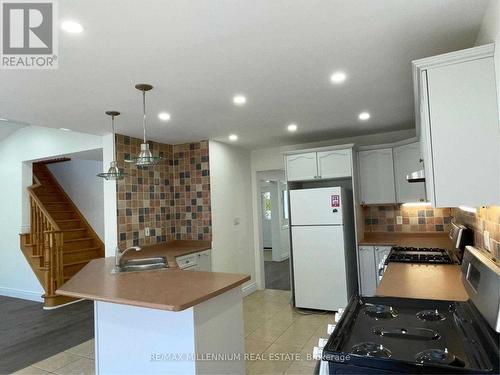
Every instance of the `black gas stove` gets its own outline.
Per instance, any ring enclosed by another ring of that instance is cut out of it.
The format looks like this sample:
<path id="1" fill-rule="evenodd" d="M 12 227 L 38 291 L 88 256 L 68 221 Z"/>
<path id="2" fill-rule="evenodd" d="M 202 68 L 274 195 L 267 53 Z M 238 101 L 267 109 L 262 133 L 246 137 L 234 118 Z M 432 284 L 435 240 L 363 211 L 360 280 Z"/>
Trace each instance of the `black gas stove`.
<path id="1" fill-rule="evenodd" d="M 363 297 L 355 296 L 351 300 L 323 351 L 323 360 L 328 362 L 328 373 L 333 374 L 357 373 L 361 374 L 386 373 L 499 373 L 499 336 L 488 325 L 472 303 L 383 297 Z"/>
<path id="2" fill-rule="evenodd" d="M 454 263 L 447 250 L 438 248 L 427 248 L 405 247 L 393 247 L 390 253 L 385 262 L 387 264 L 391 262 L 416 263 L 448 264 Z"/>

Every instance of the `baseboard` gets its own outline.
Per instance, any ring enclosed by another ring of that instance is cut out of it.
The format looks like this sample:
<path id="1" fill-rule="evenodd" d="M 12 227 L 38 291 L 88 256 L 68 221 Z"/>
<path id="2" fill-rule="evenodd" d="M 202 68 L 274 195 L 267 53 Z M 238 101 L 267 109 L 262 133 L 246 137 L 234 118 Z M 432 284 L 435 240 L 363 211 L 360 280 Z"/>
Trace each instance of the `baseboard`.
<path id="1" fill-rule="evenodd" d="M 255 282 L 251 282 L 251 283 L 247 285 L 242 287 L 243 298 L 244 297 L 245 297 L 256 291 L 258 288 L 257 289 L 257 285 Z"/>
<path id="2" fill-rule="evenodd" d="M 43 297 L 42 299 L 43 290 L 42 292 L 38 292 L 28 291 L 10 288 L 2 287 L 0 287 L 0 295 L 10 297 L 22 299 L 29 300 L 37 302 L 44 302 Z"/>
<path id="3" fill-rule="evenodd" d="M 51 307 L 44 306 L 43 309 L 46 310 L 52 310 L 67 306 L 69 305 L 83 301 L 85 300 L 83 299 L 78 299 L 76 300 L 62 304 L 55 306 L 49 306 Z"/>

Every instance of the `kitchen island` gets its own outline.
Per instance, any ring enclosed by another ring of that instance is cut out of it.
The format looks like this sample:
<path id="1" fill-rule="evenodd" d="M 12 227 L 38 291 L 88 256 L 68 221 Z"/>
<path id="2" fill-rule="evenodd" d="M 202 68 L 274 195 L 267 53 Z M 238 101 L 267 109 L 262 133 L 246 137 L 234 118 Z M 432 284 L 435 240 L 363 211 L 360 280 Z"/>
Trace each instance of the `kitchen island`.
<path id="1" fill-rule="evenodd" d="M 247 275 L 220 273 L 183 271 L 177 268 L 159 270 L 111 274 L 115 259 L 111 257 L 92 261 L 58 290 L 58 295 L 95 300 L 95 334 L 96 374 L 121 373 L 193 374 L 208 373 L 244 374 L 244 335 L 241 285 L 251 278 Z"/>

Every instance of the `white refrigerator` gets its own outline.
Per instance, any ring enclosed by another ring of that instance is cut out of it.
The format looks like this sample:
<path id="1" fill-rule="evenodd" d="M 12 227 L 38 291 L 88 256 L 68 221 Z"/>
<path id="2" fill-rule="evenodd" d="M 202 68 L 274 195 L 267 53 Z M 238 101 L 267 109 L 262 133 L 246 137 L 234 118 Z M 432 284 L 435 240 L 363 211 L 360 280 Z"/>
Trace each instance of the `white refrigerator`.
<path id="1" fill-rule="evenodd" d="M 292 251 L 293 289 L 296 307 L 302 308 L 335 311 L 346 306 L 350 297 L 357 287 L 357 276 L 354 223 L 352 200 L 352 193 L 340 187 L 330 187 L 296 190 L 290 190 L 290 208 Z"/>

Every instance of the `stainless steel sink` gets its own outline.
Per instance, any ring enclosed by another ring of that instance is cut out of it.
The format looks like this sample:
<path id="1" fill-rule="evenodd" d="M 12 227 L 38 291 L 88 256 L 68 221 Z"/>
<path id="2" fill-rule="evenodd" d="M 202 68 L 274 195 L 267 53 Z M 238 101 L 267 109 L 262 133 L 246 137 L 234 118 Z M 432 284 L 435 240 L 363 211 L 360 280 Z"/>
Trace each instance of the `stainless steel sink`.
<path id="1" fill-rule="evenodd" d="M 151 258 L 137 258 L 125 260 L 121 261 L 122 265 L 113 267 L 112 273 L 133 272 L 141 271 L 145 271 L 169 268 L 167 258 L 165 257 L 153 257 Z"/>

